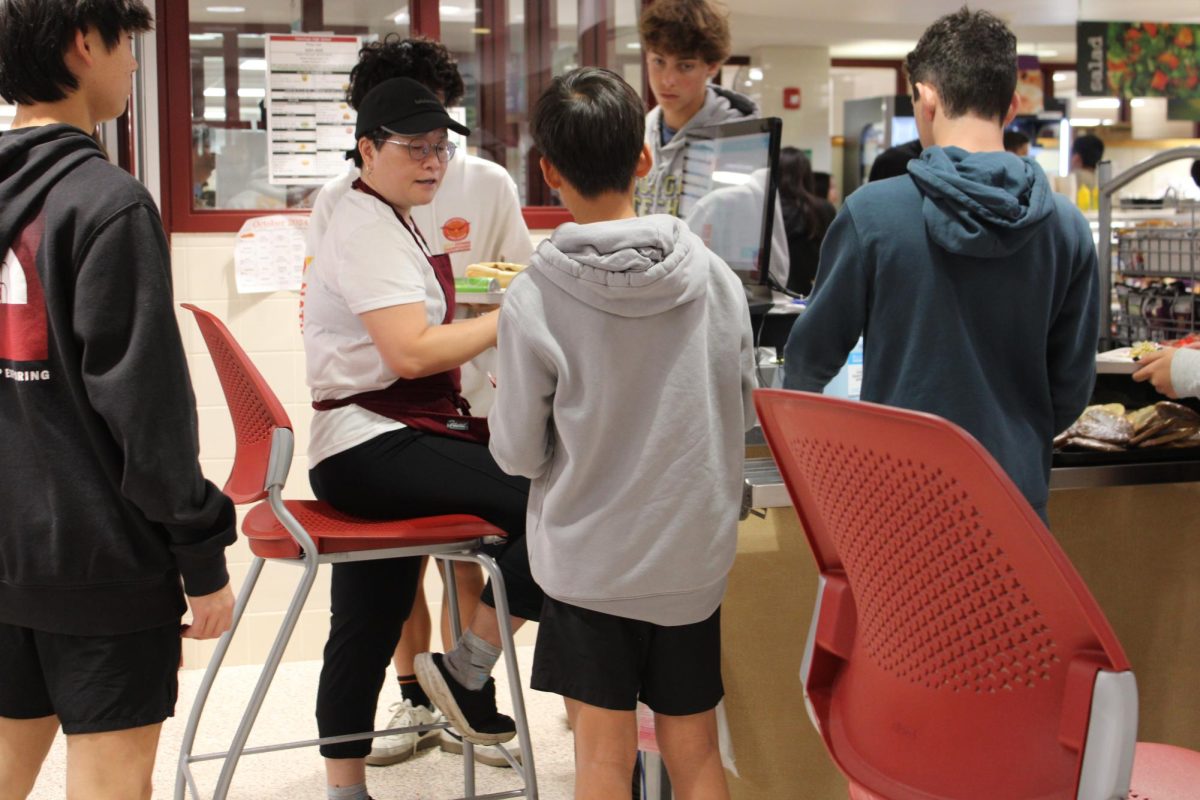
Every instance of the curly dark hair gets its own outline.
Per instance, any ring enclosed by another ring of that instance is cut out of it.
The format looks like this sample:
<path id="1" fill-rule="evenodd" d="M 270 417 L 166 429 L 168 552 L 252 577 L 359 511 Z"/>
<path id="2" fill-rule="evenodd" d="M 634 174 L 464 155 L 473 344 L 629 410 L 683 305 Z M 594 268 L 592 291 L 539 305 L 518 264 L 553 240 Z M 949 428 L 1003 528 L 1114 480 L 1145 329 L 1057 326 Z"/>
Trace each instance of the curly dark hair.
<path id="1" fill-rule="evenodd" d="M 644 50 L 682 58 L 698 57 L 708 64 L 724 63 L 731 53 L 731 35 L 727 13 L 710 0 L 657 0 L 644 9 L 639 20 L 639 33 Z"/>
<path id="2" fill-rule="evenodd" d="M 390 33 L 381 40 L 364 45 L 359 52 L 359 61 L 350 73 L 346 96 L 347 101 L 356 110 L 369 91 L 387 79 L 402 77 L 414 79 L 436 93 L 441 93 L 445 107 L 457 105 L 464 95 L 464 85 L 455 60 L 447 48 L 439 42 L 424 38 L 401 38 L 397 33 Z"/>
<path id="3" fill-rule="evenodd" d="M 1003 21 L 987 11 L 971 11 L 964 5 L 960 10 L 939 18 L 923 33 L 915 49 L 906 56 L 906 66 L 911 84 L 924 83 L 938 90 L 946 117 L 954 118 L 970 113 L 1002 123 L 1008 111 L 1016 88 L 1017 76 L 1016 38 Z"/>

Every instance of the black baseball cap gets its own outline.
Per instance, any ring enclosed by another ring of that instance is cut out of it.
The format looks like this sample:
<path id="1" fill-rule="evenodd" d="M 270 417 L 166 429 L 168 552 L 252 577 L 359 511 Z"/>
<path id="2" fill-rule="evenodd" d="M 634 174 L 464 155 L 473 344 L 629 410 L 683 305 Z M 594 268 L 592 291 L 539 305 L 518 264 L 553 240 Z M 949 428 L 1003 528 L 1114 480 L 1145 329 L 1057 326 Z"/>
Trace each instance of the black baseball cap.
<path id="1" fill-rule="evenodd" d="M 447 128 L 465 136 L 470 134 L 470 129 L 452 119 L 434 93 L 424 85 L 410 78 L 401 77 L 385 80 L 370 90 L 359 105 L 355 134 L 356 140 L 382 127 L 394 133 L 408 135 L 419 135 L 441 128 Z"/>

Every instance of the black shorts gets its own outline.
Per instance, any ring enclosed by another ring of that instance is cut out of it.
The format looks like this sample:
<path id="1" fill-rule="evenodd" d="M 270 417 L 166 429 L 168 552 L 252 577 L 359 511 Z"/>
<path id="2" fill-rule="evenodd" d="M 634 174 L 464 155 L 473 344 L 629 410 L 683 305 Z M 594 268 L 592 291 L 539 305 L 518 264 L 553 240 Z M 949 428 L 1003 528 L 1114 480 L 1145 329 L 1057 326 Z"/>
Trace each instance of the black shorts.
<path id="1" fill-rule="evenodd" d="M 179 622 L 143 631 L 112 636 L 79 636 L 49 633 L 0 623 L 0 716 L 12 719 L 33 719 L 57 715 L 65 735 L 119 731 L 156 724 L 173 715 L 177 696 L 181 646 Z"/>
<path id="2" fill-rule="evenodd" d="M 538 631 L 531 682 L 532 689 L 556 693 L 594 706 L 614 710 L 633 711 L 639 699 L 657 713 L 675 716 L 695 714 L 715 708 L 723 696 L 720 662 L 720 608 L 702 622 L 679 626 L 666 626 L 597 612 L 564 603 L 546 596 Z"/>

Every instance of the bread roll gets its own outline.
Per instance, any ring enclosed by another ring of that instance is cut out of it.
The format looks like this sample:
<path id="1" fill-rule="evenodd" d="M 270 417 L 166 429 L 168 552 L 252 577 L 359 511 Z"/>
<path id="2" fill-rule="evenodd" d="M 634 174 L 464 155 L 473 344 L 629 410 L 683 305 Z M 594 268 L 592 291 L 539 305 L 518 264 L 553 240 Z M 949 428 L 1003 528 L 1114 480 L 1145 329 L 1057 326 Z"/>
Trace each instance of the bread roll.
<path id="1" fill-rule="evenodd" d="M 506 288 L 515 276 L 525 269 L 525 265 L 503 262 L 482 262 L 468 265 L 465 272 L 466 277 L 479 277 L 497 280 L 502 288 Z"/>

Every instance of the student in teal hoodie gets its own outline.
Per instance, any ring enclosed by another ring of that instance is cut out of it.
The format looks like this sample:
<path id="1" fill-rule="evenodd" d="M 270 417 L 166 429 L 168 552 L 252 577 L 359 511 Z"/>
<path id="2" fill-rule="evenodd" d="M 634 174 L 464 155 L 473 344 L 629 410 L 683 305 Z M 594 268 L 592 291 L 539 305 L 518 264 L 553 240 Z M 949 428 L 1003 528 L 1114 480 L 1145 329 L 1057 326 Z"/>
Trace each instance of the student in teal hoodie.
<path id="1" fill-rule="evenodd" d="M 1037 163 L 1003 151 L 1003 129 L 1016 113 L 1016 39 L 993 14 L 964 9 L 936 20 L 907 58 L 919 135 L 926 149 L 908 165 L 908 174 L 866 185 L 850 196 L 825 238 L 812 301 L 793 328 L 785 352 L 785 387 L 819 392 L 837 372 L 861 335 L 864 339 L 863 400 L 934 413 L 961 425 L 989 450 L 1044 519 L 1053 437 L 1078 416 L 1091 396 L 1098 331 L 1097 257 L 1087 222 L 1065 197 L 1055 195 Z"/>

